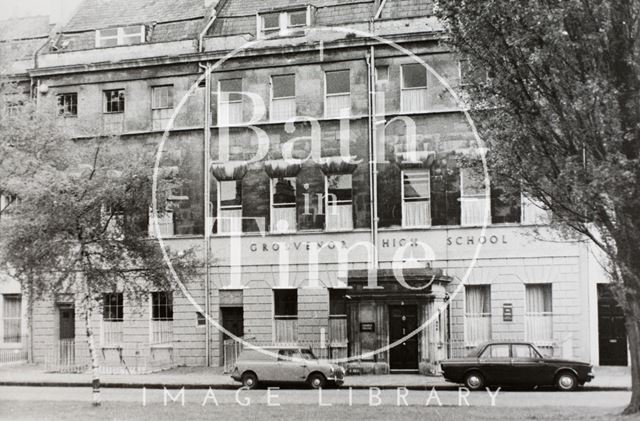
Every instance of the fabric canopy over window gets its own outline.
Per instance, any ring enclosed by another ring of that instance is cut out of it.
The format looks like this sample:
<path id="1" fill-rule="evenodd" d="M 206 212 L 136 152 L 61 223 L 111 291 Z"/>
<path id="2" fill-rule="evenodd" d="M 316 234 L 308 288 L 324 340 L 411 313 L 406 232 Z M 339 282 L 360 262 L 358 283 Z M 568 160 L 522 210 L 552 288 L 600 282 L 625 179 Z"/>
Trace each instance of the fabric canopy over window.
<path id="1" fill-rule="evenodd" d="M 284 159 L 280 160 L 272 160 L 264 162 L 264 167 L 265 171 L 270 178 L 281 178 L 296 177 L 301 169 L 302 164 L 302 160 L 294 159 Z"/>
<path id="2" fill-rule="evenodd" d="M 239 161 L 235 162 L 213 163 L 212 162 L 211 167 L 212 175 L 219 181 L 241 180 L 246 174 L 247 170 L 247 164 L 243 161 Z"/>
<path id="3" fill-rule="evenodd" d="M 320 161 L 320 167 L 322 171 L 325 175 L 352 174 L 356 169 L 358 165 L 358 162 L 355 157 L 344 157 L 338 156 L 336 157 L 332 157 L 322 158 Z"/>

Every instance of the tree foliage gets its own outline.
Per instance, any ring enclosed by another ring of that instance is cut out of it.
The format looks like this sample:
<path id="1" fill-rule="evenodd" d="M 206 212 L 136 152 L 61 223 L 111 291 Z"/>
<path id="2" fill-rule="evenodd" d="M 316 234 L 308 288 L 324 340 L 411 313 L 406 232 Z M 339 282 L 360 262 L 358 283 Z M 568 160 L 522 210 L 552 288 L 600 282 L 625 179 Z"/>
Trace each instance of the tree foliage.
<path id="1" fill-rule="evenodd" d="M 460 0 L 439 0 L 436 5 L 437 14 L 446 23 L 448 43 L 469 60 L 475 74 L 487 74 L 486 78 L 475 79 L 466 92 L 475 121 L 490 150 L 488 162 L 496 177 L 514 189 L 522 189 L 553 211 L 554 224 L 568 234 L 586 235 L 605 252 L 611 264 L 610 271 L 627 316 L 627 326 L 632 355 L 634 393 L 628 412 L 640 411 L 640 379 L 638 350 L 640 335 L 640 212 L 640 0 L 494 0 L 479 2 Z"/>

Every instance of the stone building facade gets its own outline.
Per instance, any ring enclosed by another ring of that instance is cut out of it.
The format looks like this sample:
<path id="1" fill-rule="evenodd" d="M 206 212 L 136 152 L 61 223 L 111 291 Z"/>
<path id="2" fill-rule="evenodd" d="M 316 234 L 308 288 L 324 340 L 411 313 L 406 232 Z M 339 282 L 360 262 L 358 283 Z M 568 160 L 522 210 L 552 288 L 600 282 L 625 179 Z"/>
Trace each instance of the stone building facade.
<path id="1" fill-rule="evenodd" d="M 158 147 L 171 120 L 162 155 L 189 182 L 171 198 L 171 213 L 157 224 L 167 246 L 207 248 L 215 262 L 196 279 L 173 291 L 151 291 L 144 306 L 118 293 L 105 294 L 102 311 L 96 316 L 103 358 L 113 369 L 150 370 L 176 364 L 222 366 L 236 348 L 228 333 L 258 344 L 287 343 L 307 344 L 326 357 L 340 358 L 358 370 L 435 372 L 441 359 L 460 354 L 487 339 L 528 339 L 548 352 L 598 362 L 597 283 L 607 282 L 587 243 L 562 241 L 545 225 L 550 215 L 525 196 L 507 196 L 462 161 L 483 151 L 461 106 L 450 92 L 468 80 L 465 61 L 441 43 L 442 28 L 433 15 L 432 2 L 420 0 L 276 0 L 111 1 L 85 0 L 71 20 L 54 31 L 25 72 L 40 107 L 51 109 L 75 138 L 117 133 L 122 141 Z M 84 358 L 83 324 L 73 294 L 61 294 L 37 304 L 33 311 L 32 351 L 36 361 Z M 205 320 L 206 312 L 225 332 Z M 202 199 L 209 193 L 207 211 Z"/>

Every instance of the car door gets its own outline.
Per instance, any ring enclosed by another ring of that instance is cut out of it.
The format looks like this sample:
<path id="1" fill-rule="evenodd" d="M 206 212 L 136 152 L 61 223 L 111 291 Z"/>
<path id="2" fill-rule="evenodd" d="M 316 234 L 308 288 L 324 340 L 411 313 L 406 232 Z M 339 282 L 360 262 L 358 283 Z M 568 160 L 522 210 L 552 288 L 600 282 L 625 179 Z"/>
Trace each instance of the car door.
<path id="1" fill-rule="evenodd" d="M 305 377 L 304 378 L 305 369 L 307 365 L 298 350 L 288 349 L 279 350 L 278 365 L 278 370 L 276 374 L 277 378 L 273 380 L 287 382 L 297 382 L 304 381 Z"/>
<path id="2" fill-rule="evenodd" d="M 482 373 L 485 377 L 485 383 L 493 385 L 502 385 L 509 384 L 513 381 L 510 351 L 510 344 L 489 344 L 479 357 L 479 363 Z"/>
<path id="3" fill-rule="evenodd" d="M 529 386 L 544 384 L 544 371 L 545 365 L 543 359 L 531 345 L 525 343 L 521 344 L 511 344 L 512 366 L 512 370 L 511 375 L 513 379 L 513 383 L 518 385 Z"/>

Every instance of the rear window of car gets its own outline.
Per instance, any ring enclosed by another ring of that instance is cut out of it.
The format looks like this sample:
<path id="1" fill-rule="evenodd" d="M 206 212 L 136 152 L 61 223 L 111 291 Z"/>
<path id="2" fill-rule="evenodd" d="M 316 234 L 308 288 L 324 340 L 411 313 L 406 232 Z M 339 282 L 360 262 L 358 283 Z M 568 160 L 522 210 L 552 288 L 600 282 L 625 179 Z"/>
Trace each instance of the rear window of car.
<path id="1" fill-rule="evenodd" d="M 274 357 L 266 353 L 255 350 L 243 350 L 238 357 L 238 361 L 273 361 Z"/>
<path id="2" fill-rule="evenodd" d="M 480 357 L 483 358 L 509 358 L 510 355 L 509 346 L 508 344 L 496 344 L 494 345 L 489 345 L 484 351 Z"/>

